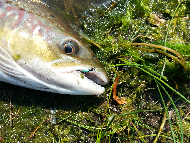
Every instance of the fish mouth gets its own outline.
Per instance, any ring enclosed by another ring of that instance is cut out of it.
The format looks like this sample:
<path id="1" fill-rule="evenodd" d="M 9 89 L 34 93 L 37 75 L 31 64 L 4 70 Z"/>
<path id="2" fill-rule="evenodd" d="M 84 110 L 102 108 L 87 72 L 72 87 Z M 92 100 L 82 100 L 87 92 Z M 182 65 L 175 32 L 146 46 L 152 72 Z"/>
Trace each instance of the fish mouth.
<path id="1" fill-rule="evenodd" d="M 78 95 L 100 95 L 104 93 L 106 88 L 102 87 L 102 85 L 106 85 L 108 82 L 108 78 L 107 73 L 103 71 L 102 72 L 100 71 L 94 70 L 88 69 L 90 70 L 78 70 L 70 71 L 69 73 L 73 74 L 74 76 L 75 74 L 76 79 L 79 79 L 77 80 L 82 86 L 80 90 L 81 91 L 77 90 Z M 103 68 L 102 70 L 104 70 Z"/>
<path id="2" fill-rule="evenodd" d="M 86 65 L 79 64 L 77 61 L 69 60 L 57 60 L 50 63 L 51 70 L 57 73 L 71 73 L 75 75 L 76 75 L 82 79 L 84 78 L 84 80 L 90 80 L 95 83 L 99 85 L 105 85 L 109 82 L 108 78 L 107 73 L 103 67 L 103 66 L 94 67 Z"/>
<path id="3" fill-rule="evenodd" d="M 109 82 L 108 78 L 107 73 L 104 68 L 94 68 L 82 66 L 69 66 L 65 67 L 58 68 L 54 67 L 50 67 L 52 68 L 50 69 L 56 73 L 59 73 L 60 77 L 64 74 L 64 78 L 62 79 L 66 78 L 68 79 L 70 78 L 68 85 L 68 89 L 74 91 L 74 93 L 72 94 L 78 95 L 100 95 L 104 93 L 105 92 L 105 88 L 101 86 L 104 85 L 105 85 Z M 63 81 L 65 81 L 64 80 L 60 80 Z M 71 86 L 69 86 L 69 85 L 73 85 Z M 73 93 L 69 93 L 71 94 Z"/>
<path id="4" fill-rule="evenodd" d="M 55 72 L 64 73 L 71 73 L 78 76 L 82 78 L 90 80 L 95 83 L 99 85 L 105 85 L 109 82 L 108 79 L 107 72 L 102 68 L 88 68 L 81 66 L 72 66 L 74 67 L 70 66 L 72 67 L 57 68 L 53 68 L 52 66 L 52 70 Z"/>
<path id="5" fill-rule="evenodd" d="M 96 68 L 90 68 L 92 69 L 84 70 L 80 70 L 78 71 L 82 74 L 84 74 L 84 76 L 95 83 L 99 85 L 106 85 L 108 82 L 108 78 L 106 73 L 105 75 L 106 71 L 102 71 L 102 72 L 95 69 Z"/>

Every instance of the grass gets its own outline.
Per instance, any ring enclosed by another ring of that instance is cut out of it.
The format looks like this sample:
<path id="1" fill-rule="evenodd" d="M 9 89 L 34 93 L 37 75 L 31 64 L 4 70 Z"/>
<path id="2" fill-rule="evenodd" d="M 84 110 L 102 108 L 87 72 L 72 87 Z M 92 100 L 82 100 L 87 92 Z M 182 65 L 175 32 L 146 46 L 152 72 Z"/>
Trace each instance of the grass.
<path id="1" fill-rule="evenodd" d="M 109 5 L 97 7 L 93 5 L 88 14 L 84 14 L 78 22 L 85 34 L 82 35 L 86 41 L 90 44 L 97 56 L 105 66 L 110 78 L 110 82 L 106 87 L 106 91 L 103 95 L 97 96 L 77 96 L 59 95 L 26 89 L 7 84 L 1 83 L 0 98 L 0 135 L 4 140 L 4 142 L 68 142 L 152 142 L 188 142 L 190 135 L 190 122 L 189 118 L 190 110 L 190 73 L 190 57 L 189 28 L 189 19 L 184 19 L 190 12 L 188 8 L 190 3 L 186 2 L 167 1 L 161 2 L 145 0 L 135 1 L 130 1 L 122 0 Z M 116 95 L 125 100 L 128 104 L 118 104 L 112 97 L 113 84 L 118 76 L 120 76 L 117 85 Z M 153 13 L 159 15 L 161 19 L 165 19 L 167 23 L 160 23 L 156 28 L 154 22 L 146 20 Z M 12 111 L 12 115 L 13 127 L 9 125 L 10 119 L 9 112 L 10 114 L 9 104 L 10 98 L 13 106 Z M 167 47 L 167 50 L 159 49 L 161 52 L 158 51 L 150 52 L 160 46 Z M 142 46 L 142 43 L 156 44 L 150 48 Z M 56 117 L 56 124 L 52 123 L 52 117 Z M 138 47 L 132 45 L 132 43 L 140 43 Z M 181 55 L 184 58 L 185 62 L 181 59 Z M 52 107 L 56 112 L 52 113 Z"/>

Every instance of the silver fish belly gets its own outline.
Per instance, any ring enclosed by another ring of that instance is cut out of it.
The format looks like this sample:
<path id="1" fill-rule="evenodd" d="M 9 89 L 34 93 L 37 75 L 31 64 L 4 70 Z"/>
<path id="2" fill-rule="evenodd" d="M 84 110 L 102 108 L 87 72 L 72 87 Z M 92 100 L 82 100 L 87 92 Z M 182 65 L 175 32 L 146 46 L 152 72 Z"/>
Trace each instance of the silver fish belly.
<path id="1" fill-rule="evenodd" d="M 106 71 L 90 49 L 84 44 L 76 33 L 70 27 L 70 26 L 48 7 L 41 4 L 30 1 L 26 1 L 0 0 L 0 80 L 5 82 L 37 90 L 46 91 L 55 93 L 77 95 L 97 95 L 101 94 L 106 90 L 100 85 L 104 85 L 108 83 L 108 79 Z"/>

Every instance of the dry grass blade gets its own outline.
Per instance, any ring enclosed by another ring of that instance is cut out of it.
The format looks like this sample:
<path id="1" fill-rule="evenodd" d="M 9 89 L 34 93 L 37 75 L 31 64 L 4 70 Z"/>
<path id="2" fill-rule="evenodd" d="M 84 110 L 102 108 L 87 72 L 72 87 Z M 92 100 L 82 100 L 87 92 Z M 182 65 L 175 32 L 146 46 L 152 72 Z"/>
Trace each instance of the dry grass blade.
<path id="1" fill-rule="evenodd" d="M 130 45 L 133 45 L 146 46 L 154 47 L 156 49 L 150 49 L 142 48 L 134 47 L 132 48 L 144 51 L 153 52 L 158 52 L 172 58 L 173 59 L 177 62 L 181 64 L 184 68 L 185 69 L 187 69 L 187 66 L 185 64 L 185 60 L 182 56 L 181 54 L 174 50 L 173 49 L 158 45 L 153 44 L 141 43 L 130 43 Z M 165 52 L 166 51 L 158 50 L 161 49 L 169 51 L 175 54 L 176 55 L 178 56 L 176 57 L 174 56 Z M 181 59 L 178 59 L 179 58 Z"/>
<path id="2" fill-rule="evenodd" d="M 114 81 L 112 92 L 113 90 L 113 97 L 115 101 L 119 104 L 126 104 L 127 103 L 122 97 L 120 100 L 119 96 L 116 96 L 116 92 L 117 84 L 119 80 L 120 76 L 119 76 L 115 79 L 115 83 Z"/>
<path id="3" fill-rule="evenodd" d="M 144 46 L 148 46 L 156 48 L 158 48 L 169 51 L 173 53 L 178 56 L 181 60 L 183 62 L 185 62 L 185 60 L 182 56 L 181 54 L 174 50 L 170 48 L 165 47 L 160 45 L 151 44 L 143 43 L 130 43 L 130 45 L 137 45 Z"/>

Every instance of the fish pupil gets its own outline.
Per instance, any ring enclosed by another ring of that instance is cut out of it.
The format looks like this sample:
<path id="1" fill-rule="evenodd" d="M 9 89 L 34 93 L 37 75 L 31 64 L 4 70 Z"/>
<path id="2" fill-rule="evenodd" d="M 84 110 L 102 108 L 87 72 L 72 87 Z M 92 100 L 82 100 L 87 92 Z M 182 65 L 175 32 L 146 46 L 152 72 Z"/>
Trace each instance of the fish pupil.
<path id="1" fill-rule="evenodd" d="M 71 45 L 65 45 L 65 49 L 64 47 L 65 53 L 70 54 L 72 54 L 74 51 L 74 47 Z"/>

